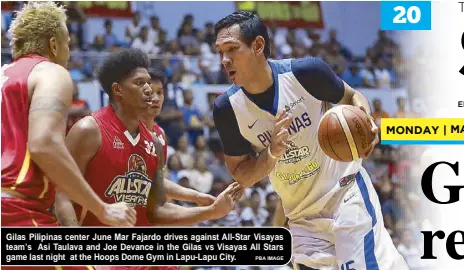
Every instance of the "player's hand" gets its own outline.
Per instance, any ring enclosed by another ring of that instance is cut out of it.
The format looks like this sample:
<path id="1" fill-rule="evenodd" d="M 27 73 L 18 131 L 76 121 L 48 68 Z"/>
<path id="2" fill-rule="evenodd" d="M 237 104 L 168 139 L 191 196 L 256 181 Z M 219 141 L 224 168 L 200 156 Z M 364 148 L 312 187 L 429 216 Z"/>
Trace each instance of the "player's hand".
<path id="1" fill-rule="evenodd" d="M 123 202 L 118 203 L 110 204 L 105 204 L 103 213 L 98 217 L 100 221 L 106 225 L 113 226 L 134 226 L 136 222 L 136 213 L 135 209 Z"/>
<path id="2" fill-rule="evenodd" d="M 378 133 L 379 135 L 379 129 L 375 122 L 373 117 L 369 114 L 367 113 L 366 109 L 362 106 L 359 107 L 359 108 L 366 113 L 371 123 L 371 131 L 373 134 L 373 139 L 368 149 L 365 153 L 360 153 L 360 157 L 362 158 L 366 158 L 369 157 L 375 148 L 375 147 L 379 142 L 379 138 Z"/>
<path id="3" fill-rule="evenodd" d="M 218 219 L 223 217 L 227 215 L 232 210 L 235 203 L 238 200 L 243 196 L 243 187 L 235 181 L 227 187 L 221 194 L 219 194 L 212 206 L 214 210 L 214 219 Z"/>
<path id="4" fill-rule="evenodd" d="M 213 196 L 208 194 L 202 193 L 198 193 L 195 198 L 195 203 L 199 206 L 207 206 L 211 205 L 215 202 L 216 198 L 216 197 Z"/>
<path id="5" fill-rule="evenodd" d="M 270 151 L 273 156 L 278 157 L 285 153 L 288 146 L 287 142 L 289 135 L 288 129 L 290 125 L 293 120 L 293 115 L 285 110 L 282 110 L 276 117 L 274 129 L 272 135 L 270 147 Z"/>

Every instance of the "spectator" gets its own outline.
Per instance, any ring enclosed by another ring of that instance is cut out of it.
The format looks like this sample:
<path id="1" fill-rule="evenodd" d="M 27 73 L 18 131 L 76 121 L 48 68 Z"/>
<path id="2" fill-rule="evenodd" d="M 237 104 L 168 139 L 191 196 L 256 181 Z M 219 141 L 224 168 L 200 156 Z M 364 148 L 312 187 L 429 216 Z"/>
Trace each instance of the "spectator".
<path id="1" fill-rule="evenodd" d="M 80 49 L 84 49 L 84 23 L 88 20 L 84 11 L 80 6 L 79 2 L 77 1 L 70 1 L 68 6 L 67 9 L 67 14 L 68 18 L 67 22 L 67 26 L 70 33 L 74 33 L 76 35 L 78 42 L 78 44 L 77 44 Z"/>
<path id="2" fill-rule="evenodd" d="M 380 30 L 378 32 L 378 38 L 374 44 L 373 46 L 373 50 L 377 53 L 381 53 L 383 50 L 385 46 L 389 46 L 396 47 L 396 43 L 391 39 L 388 36 L 386 31 Z"/>
<path id="3" fill-rule="evenodd" d="M 277 205 L 277 203 L 280 203 L 278 196 L 275 192 L 271 192 L 266 195 L 266 200 L 265 209 L 269 214 L 266 220 L 265 225 L 267 226 L 271 226 L 273 225 L 273 221 L 274 215 Z"/>
<path id="4" fill-rule="evenodd" d="M 379 57 L 377 60 L 376 66 L 374 69 L 374 74 L 376 81 L 376 87 L 379 88 L 390 89 L 391 87 L 391 78 L 389 70 L 386 67 L 385 61 L 381 58 Z"/>
<path id="5" fill-rule="evenodd" d="M 341 55 L 339 45 L 335 44 L 331 44 L 333 45 L 328 46 L 327 54 L 325 57 L 327 64 L 329 64 L 336 74 L 340 76 L 345 71 L 347 63 L 346 59 Z"/>
<path id="6" fill-rule="evenodd" d="M 134 12 L 132 18 L 132 22 L 126 27 L 125 34 L 126 42 L 131 43 L 132 43 L 134 39 L 135 39 L 139 36 L 142 26 L 140 23 L 141 20 L 139 12 Z"/>
<path id="7" fill-rule="evenodd" d="M 16 13 L 15 11 L 22 9 L 21 1 L 12 1 L 11 3 L 12 7 L 11 5 L 12 12 L 11 13 L 7 13 L 4 15 L 5 23 L 5 28 L 1 30 L 6 30 L 6 33 L 8 30 L 12 22 L 16 17 Z M 10 35 L 7 39 L 11 39 Z M 2 44 L 2 49 L 3 47 L 3 43 Z M 1 41 L 3 42 L 3 40 Z"/>
<path id="8" fill-rule="evenodd" d="M 118 39 L 116 35 L 112 30 L 112 21 L 108 19 L 104 22 L 105 32 L 103 36 L 105 40 L 105 46 L 108 48 L 121 45 L 120 44 L 120 42 Z"/>
<path id="9" fill-rule="evenodd" d="M 2 50 L 1 57 L 1 63 L 2 65 L 7 64 L 12 62 L 12 59 L 11 52 L 4 52 L 4 49 L 8 49 L 9 47 L 9 41 L 7 37 L 6 33 L 2 28 L 1 37 L 1 46 Z"/>
<path id="10" fill-rule="evenodd" d="M 329 33 L 329 37 L 327 42 L 327 46 L 333 45 L 337 45 L 340 49 L 340 52 L 343 57 L 350 60 L 352 59 L 352 54 L 338 39 L 337 35 L 337 31 L 334 29 L 330 29 Z"/>
<path id="11" fill-rule="evenodd" d="M 219 135 L 215 126 L 214 120 L 213 117 L 213 111 L 214 103 L 215 99 L 219 96 L 219 94 L 213 93 L 209 93 L 208 96 L 208 110 L 204 112 L 204 121 L 208 135 L 209 139 L 212 140 L 217 140 L 219 139 Z"/>
<path id="12" fill-rule="evenodd" d="M 415 113 L 406 109 L 406 99 L 403 97 L 398 97 L 396 101 L 396 102 L 398 109 L 394 115 L 395 118 L 406 118 L 415 117 Z"/>
<path id="13" fill-rule="evenodd" d="M 86 61 L 85 57 L 82 54 L 82 50 L 78 46 L 79 43 L 78 38 L 75 33 L 71 33 L 70 38 L 69 47 L 71 55 L 67 67 L 73 80 L 78 82 L 86 80 L 88 76 L 92 76 L 92 68 L 90 63 Z"/>
<path id="14" fill-rule="evenodd" d="M 214 152 L 215 160 L 213 164 L 212 164 L 208 167 L 211 172 L 213 175 L 214 179 L 216 179 L 227 184 L 232 183 L 233 179 L 229 172 L 225 163 L 224 153 L 222 152 Z"/>
<path id="15" fill-rule="evenodd" d="M 96 36 L 95 36 L 93 44 L 92 43 L 90 50 L 98 52 L 107 51 L 108 48 L 107 48 L 105 44 L 105 40 L 103 36 L 102 35 L 98 35 Z"/>
<path id="16" fill-rule="evenodd" d="M 184 169 L 182 165 L 182 163 L 180 157 L 178 153 L 175 153 L 169 157 L 167 163 L 167 167 L 169 172 L 169 176 L 167 178 L 175 183 L 178 183 L 180 179 L 179 174 L 179 172 L 183 170 Z"/>
<path id="17" fill-rule="evenodd" d="M 388 118 L 389 116 L 389 114 L 385 111 L 384 111 L 382 107 L 382 103 L 380 99 L 374 99 L 373 102 L 373 108 L 372 117 L 373 117 L 376 124 L 380 127 L 380 119 L 383 118 Z"/>
<path id="18" fill-rule="evenodd" d="M 182 164 L 185 169 L 189 170 L 193 168 L 194 163 L 194 159 L 189 148 L 188 140 L 186 136 L 182 136 L 178 141 L 177 150 L 177 152 L 180 158 Z"/>
<path id="19" fill-rule="evenodd" d="M 205 39 L 204 37 L 205 42 L 211 46 L 215 46 L 214 45 L 216 38 L 214 30 L 214 26 L 213 22 L 207 22 L 205 25 Z"/>
<path id="20" fill-rule="evenodd" d="M 210 46 L 206 43 L 203 43 L 201 49 L 201 56 L 199 60 L 199 67 L 207 84 L 217 84 L 220 76 L 221 68 L 222 64 L 221 62 L 220 55 L 218 54 L 215 46 Z"/>
<path id="21" fill-rule="evenodd" d="M 198 156 L 195 160 L 194 165 L 194 169 L 191 171 L 189 181 L 190 186 L 199 191 L 203 193 L 209 193 L 211 190 L 213 182 L 213 175 L 207 170 L 205 158 L 202 156 Z"/>
<path id="22" fill-rule="evenodd" d="M 152 16 L 150 19 L 150 28 L 148 32 L 148 39 L 154 44 L 158 44 L 159 42 L 159 37 L 160 31 L 164 31 L 160 28 L 159 21 L 159 17 L 157 16 Z"/>
<path id="23" fill-rule="evenodd" d="M 203 134 L 203 125 L 201 113 L 196 107 L 193 102 L 193 94 L 191 90 L 187 89 L 183 91 L 184 97 L 184 105 L 181 109 L 182 113 L 183 113 L 184 123 L 189 136 L 189 141 L 192 145 L 196 142 L 196 137 Z"/>
<path id="24" fill-rule="evenodd" d="M 182 27 L 182 33 L 180 37 L 179 38 L 179 44 L 181 47 L 185 55 L 196 55 L 200 53 L 200 45 L 197 39 L 197 38 L 193 32 L 193 28 L 191 24 L 184 24 Z"/>
<path id="25" fill-rule="evenodd" d="M 192 27 L 192 32 L 196 32 L 198 30 L 193 28 L 194 22 L 194 16 L 191 14 L 186 14 L 184 17 L 183 22 L 182 20 L 181 26 L 178 30 L 177 34 L 177 38 L 180 38 L 184 33 L 184 25 L 188 24 L 189 25 Z"/>
<path id="26" fill-rule="evenodd" d="M 249 205 L 249 207 L 246 207 L 241 214 L 241 217 L 242 221 L 246 221 L 247 224 L 251 223 L 254 227 L 264 226 L 269 215 L 269 214 L 265 209 L 261 207 L 261 197 L 257 190 L 253 190 L 250 196 Z"/>
<path id="27" fill-rule="evenodd" d="M 158 54 L 160 50 L 148 37 L 148 29 L 145 25 L 140 29 L 140 33 L 138 37 L 134 40 L 132 44 L 132 48 L 136 48 L 141 50 L 147 54 L 151 54 L 154 55 Z"/>
<path id="28" fill-rule="evenodd" d="M 195 159 L 201 158 L 205 158 L 206 165 L 211 165 L 213 162 L 214 157 L 213 156 L 211 152 L 207 147 L 206 141 L 204 137 L 204 136 L 201 135 L 197 137 L 194 148 L 194 152 L 193 155 Z"/>
<path id="29" fill-rule="evenodd" d="M 372 88 L 376 87 L 376 83 L 374 70 L 373 66 L 372 61 L 370 58 L 366 57 L 364 64 L 364 68 L 361 69 L 360 75 L 363 80 L 363 86 L 367 88 Z"/>
<path id="30" fill-rule="evenodd" d="M 173 40 L 169 42 L 168 50 L 164 56 L 164 62 L 163 64 L 168 76 L 169 77 L 173 77 L 178 73 L 183 71 L 184 69 L 184 62 L 183 60 L 184 54 L 180 49 L 177 40 Z"/>
<path id="31" fill-rule="evenodd" d="M 345 71 L 342 75 L 342 79 L 348 84 L 352 87 L 356 88 L 364 86 L 363 85 L 363 79 L 361 76 L 360 69 L 358 65 L 354 64 L 352 64 L 349 69 Z"/>
<path id="32" fill-rule="evenodd" d="M 182 88 L 175 86 L 177 85 L 170 84 L 164 88 L 165 93 L 164 94 L 165 100 L 163 104 L 162 110 L 157 119 L 158 123 L 164 130 L 168 141 L 168 145 L 176 147 L 179 139 L 184 133 L 185 127 L 183 120 L 183 115 L 178 105 L 177 99 L 177 95 L 182 96 Z"/>

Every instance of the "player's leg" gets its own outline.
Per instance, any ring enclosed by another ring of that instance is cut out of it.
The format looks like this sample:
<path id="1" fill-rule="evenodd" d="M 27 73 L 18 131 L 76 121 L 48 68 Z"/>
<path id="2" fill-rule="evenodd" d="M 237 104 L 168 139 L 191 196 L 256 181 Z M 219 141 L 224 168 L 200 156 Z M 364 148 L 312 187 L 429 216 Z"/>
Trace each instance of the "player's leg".
<path id="1" fill-rule="evenodd" d="M 320 217 L 321 218 L 316 218 L 301 220 L 297 222 L 289 222 L 289 228 L 292 234 L 293 246 L 292 262 L 294 266 L 294 269 L 307 270 L 311 269 L 322 270 L 337 270 L 336 265 L 335 248 L 333 240 L 333 236 L 331 229 L 333 223 L 332 219 Z"/>
<path id="2" fill-rule="evenodd" d="M 334 227 L 335 245 L 337 261 L 339 270 L 405 270 L 409 269 L 403 258 L 399 253 L 393 243 L 389 234 L 384 226 L 380 203 L 376 192 L 366 171 L 362 168 L 360 173 L 356 174 L 356 180 L 338 202 L 338 206 L 334 213 Z"/>

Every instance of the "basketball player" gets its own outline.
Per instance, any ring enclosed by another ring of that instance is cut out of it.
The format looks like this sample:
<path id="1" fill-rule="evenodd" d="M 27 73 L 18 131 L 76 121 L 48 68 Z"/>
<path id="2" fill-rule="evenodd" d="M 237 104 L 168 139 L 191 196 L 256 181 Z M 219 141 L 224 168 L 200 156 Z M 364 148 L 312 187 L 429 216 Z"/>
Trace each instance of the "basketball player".
<path id="1" fill-rule="evenodd" d="M 2 132 L 2 193 L 1 204 L 2 226 L 58 226 L 57 220 L 49 210 L 55 199 L 55 185 L 72 199 L 85 207 L 103 224 L 121 226 L 130 226 L 136 222 L 135 211 L 123 203 L 111 204 L 104 203 L 86 182 L 65 146 L 64 138 L 68 109 L 72 101 L 73 85 L 71 78 L 66 68 L 69 57 L 69 36 L 66 24 L 65 10 L 51 2 L 43 2 L 37 3 L 29 2 L 17 15 L 10 27 L 13 62 L 2 67 L 1 81 L 2 87 L 2 114 L 1 118 Z"/>
<path id="2" fill-rule="evenodd" d="M 140 118 L 147 126 L 158 138 L 163 145 L 165 157 L 167 154 L 167 145 L 164 130 L 155 123 L 154 119 L 160 114 L 164 101 L 164 86 L 165 78 L 163 72 L 152 68 L 149 72 L 151 78 L 150 83 L 153 93 L 152 105 L 150 107 Z M 214 203 L 216 198 L 211 195 L 199 192 L 193 189 L 183 187 L 167 179 L 164 179 L 164 187 L 168 198 L 182 201 L 186 201 L 195 203 L 199 206 L 208 206 Z M 202 220 L 209 220 L 206 215 Z"/>
<path id="3" fill-rule="evenodd" d="M 388 233 L 384 227 L 379 200 L 368 175 L 361 165 L 362 159 L 351 162 L 336 162 L 323 153 L 318 145 L 317 132 L 319 122 L 324 112 L 324 103 L 351 104 L 370 114 L 369 104 L 365 97 L 338 78 L 326 64 L 317 58 L 289 59 L 273 61 L 267 60 L 270 54 L 270 39 L 265 25 L 252 12 L 240 11 L 227 16 L 219 21 L 215 27 L 217 37 L 216 44 L 226 71 L 234 84 L 216 100 L 213 112 L 214 120 L 224 146 L 227 166 L 236 181 L 245 187 L 250 187 L 269 175 L 274 188 L 281 198 L 285 214 L 289 220 L 289 227 L 293 236 L 293 261 L 295 266 L 308 269 L 339 270 L 407 269 L 407 265 L 394 246 Z M 366 158 L 378 142 L 378 129 L 371 119 L 374 138 L 367 153 L 359 153 L 360 158 Z"/>
<path id="4" fill-rule="evenodd" d="M 188 225 L 208 219 L 220 218 L 230 212 L 235 201 L 241 193 L 241 187 L 236 183 L 224 191 L 213 204 L 207 207 L 186 208 L 165 202 L 163 169 L 165 156 L 161 138 L 152 135 L 151 131 L 139 120 L 141 115 L 147 112 L 152 104 L 160 105 L 159 101 L 153 102 L 152 89 L 150 83 L 151 78 L 147 70 L 149 61 L 146 55 L 142 51 L 134 49 L 127 49 L 110 56 L 103 64 L 99 76 L 100 83 L 110 99 L 110 105 L 79 121 L 70 131 L 66 140 L 68 148 L 79 166 L 87 181 L 102 199 L 107 202 L 122 201 L 126 202 L 135 208 L 137 213 L 137 226 L 164 225 Z M 104 225 L 84 208 L 75 204 L 76 214 L 80 226 L 100 226 Z M 63 220 L 73 220 L 71 211 L 62 211 L 59 217 L 66 216 Z"/>

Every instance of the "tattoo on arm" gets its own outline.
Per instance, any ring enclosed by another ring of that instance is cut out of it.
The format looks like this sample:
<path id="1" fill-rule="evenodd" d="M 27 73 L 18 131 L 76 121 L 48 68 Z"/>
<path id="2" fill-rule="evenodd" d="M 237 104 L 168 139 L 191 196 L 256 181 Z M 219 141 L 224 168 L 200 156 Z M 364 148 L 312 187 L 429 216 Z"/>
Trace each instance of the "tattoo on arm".
<path id="1" fill-rule="evenodd" d="M 60 100 L 55 98 L 49 97 L 40 97 L 36 99 L 35 98 L 30 108 L 30 113 L 37 111 L 45 111 L 43 110 L 54 111 L 59 112 L 66 120 L 67 118 L 69 109 L 67 105 Z"/>

